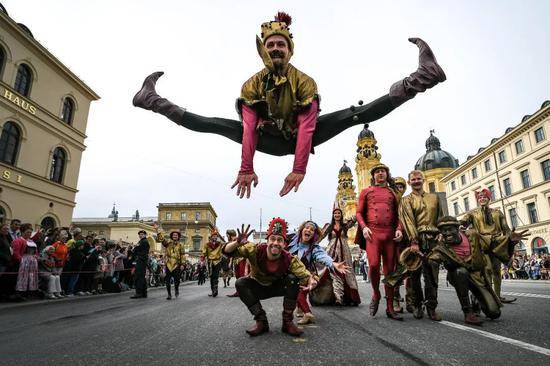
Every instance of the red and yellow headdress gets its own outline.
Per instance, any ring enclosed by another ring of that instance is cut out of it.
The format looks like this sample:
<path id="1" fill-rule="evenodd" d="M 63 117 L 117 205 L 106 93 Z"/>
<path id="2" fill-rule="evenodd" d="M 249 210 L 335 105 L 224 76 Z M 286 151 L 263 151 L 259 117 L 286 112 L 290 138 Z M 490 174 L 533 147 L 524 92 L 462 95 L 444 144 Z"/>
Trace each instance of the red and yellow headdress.
<path id="1" fill-rule="evenodd" d="M 283 219 L 279 217 L 276 218 L 273 218 L 269 224 L 268 230 L 267 233 L 267 238 L 271 235 L 279 235 L 283 237 L 286 241 L 288 228 L 288 223 Z"/>
<path id="2" fill-rule="evenodd" d="M 489 199 L 490 202 L 492 199 L 492 195 L 491 191 L 487 188 L 485 188 L 480 191 L 476 191 L 475 194 L 476 200 L 479 200 L 479 196 L 482 194 Z"/>
<path id="3" fill-rule="evenodd" d="M 292 55 L 294 48 L 293 39 L 292 41 L 293 36 L 290 32 L 289 27 L 292 22 L 291 16 L 284 12 L 278 12 L 275 17 L 273 21 L 266 22 L 261 25 L 261 35 L 262 43 L 265 45 L 267 39 L 274 35 L 279 35 L 283 36 L 287 40 L 290 52 Z"/>

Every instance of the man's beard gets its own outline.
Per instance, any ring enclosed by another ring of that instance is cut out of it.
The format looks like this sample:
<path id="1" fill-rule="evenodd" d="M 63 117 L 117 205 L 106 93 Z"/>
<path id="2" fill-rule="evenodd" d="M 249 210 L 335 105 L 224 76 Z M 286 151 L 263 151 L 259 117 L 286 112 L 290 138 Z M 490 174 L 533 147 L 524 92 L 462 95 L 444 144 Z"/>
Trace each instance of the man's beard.
<path id="1" fill-rule="evenodd" d="M 277 51 L 273 51 L 270 55 L 274 67 L 276 72 L 278 72 L 283 71 L 287 63 L 286 55 L 284 53 Z"/>

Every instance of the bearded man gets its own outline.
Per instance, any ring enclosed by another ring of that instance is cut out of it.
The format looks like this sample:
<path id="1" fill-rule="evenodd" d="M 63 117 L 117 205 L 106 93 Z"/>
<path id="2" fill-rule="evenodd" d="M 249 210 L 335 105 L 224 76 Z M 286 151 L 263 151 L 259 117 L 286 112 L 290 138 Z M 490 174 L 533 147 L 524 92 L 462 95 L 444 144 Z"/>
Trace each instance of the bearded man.
<path id="1" fill-rule="evenodd" d="M 356 215 L 359 228 L 356 235 L 355 242 L 362 249 L 366 249 L 369 266 L 369 275 L 373 290 L 373 295 L 369 307 L 371 317 L 377 313 L 381 296 L 379 288 L 380 284 L 380 259 L 382 258 L 384 276 L 387 276 L 396 269 L 396 244 L 402 240 L 402 232 L 398 217 L 399 196 L 392 186 L 394 182 L 390 174 L 389 168 L 383 164 L 377 164 L 371 170 L 371 186 L 361 191 L 359 198 Z M 386 314 L 388 318 L 396 320 L 404 320 L 394 309 L 394 287 L 384 284 L 386 299 Z"/>
<path id="2" fill-rule="evenodd" d="M 156 83 L 162 72 L 153 73 L 144 81 L 143 86 L 133 99 L 134 106 L 160 113 L 178 124 L 195 131 L 215 133 L 242 144 L 241 164 L 235 181 L 231 188 L 237 187 L 237 196 L 250 198 L 252 185 L 256 186 L 259 182 L 253 166 L 253 157 L 256 150 L 278 156 L 295 154 L 292 171 L 287 176 L 279 193 L 282 197 L 292 190 L 297 191 L 305 175 L 309 156 L 314 147 L 330 139 L 351 126 L 376 120 L 384 116 L 417 94 L 447 79 L 445 74 L 438 64 L 429 46 L 420 38 L 409 38 L 411 42 L 419 47 L 419 69 L 406 78 L 392 85 L 388 94 L 368 104 L 339 111 L 319 117 L 319 98 L 314 80 L 288 63 L 294 52 L 293 37 L 289 29 L 292 19 L 288 14 L 279 12 L 272 21 L 261 24 L 261 39 L 256 36 L 256 48 L 266 68 L 252 76 L 243 86 L 236 106 L 242 122 L 219 118 L 208 118 L 191 113 L 159 96 L 154 89 Z"/>
<path id="3" fill-rule="evenodd" d="M 409 173 L 408 178 L 412 193 L 402 198 L 399 211 L 399 216 L 408 238 L 412 252 L 427 255 L 435 247 L 438 232 L 437 221 L 443 215 L 438 196 L 424 191 L 424 174 L 417 169 Z M 411 300 L 413 304 L 413 316 L 420 320 L 423 316 L 423 305 L 424 299 L 429 319 L 436 321 L 442 321 L 441 316 L 436 312 L 439 265 L 435 262 L 424 260 L 421 267 L 410 275 L 412 289 Z M 422 274 L 424 278 L 424 294 L 422 291 L 421 278 Z"/>
<path id="4" fill-rule="evenodd" d="M 260 300 L 276 297 L 283 296 L 282 331 L 293 336 L 299 336 L 304 332 L 293 323 L 293 314 L 301 284 L 308 289 L 314 288 L 317 283 L 301 261 L 284 249 L 287 236 L 287 222 L 280 218 L 275 218 L 270 222 L 267 234 L 267 244 L 256 244 L 248 242 L 250 224 L 245 230 L 244 225 L 238 233 L 238 239 L 223 246 L 223 252 L 226 256 L 247 258 L 250 264 L 250 273 L 248 277 L 241 277 L 236 281 L 235 286 L 241 300 L 247 307 L 254 317 L 255 325 L 246 332 L 251 336 L 257 336 L 269 331 L 269 326 L 266 314 L 261 305 Z"/>
<path id="5" fill-rule="evenodd" d="M 465 214 L 460 221 L 466 227 L 470 225 L 478 231 L 483 240 L 483 251 L 487 257 L 487 271 L 490 275 L 492 285 L 496 293 L 499 297 L 502 303 L 510 303 L 516 301 L 516 298 L 511 299 L 507 299 L 501 296 L 501 263 L 508 264 L 509 259 L 505 254 L 496 252 L 491 249 L 506 241 L 511 232 L 504 215 L 501 211 L 489 207 L 492 196 L 491 191 L 486 188 L 475 194 L 479 207 Z"/>

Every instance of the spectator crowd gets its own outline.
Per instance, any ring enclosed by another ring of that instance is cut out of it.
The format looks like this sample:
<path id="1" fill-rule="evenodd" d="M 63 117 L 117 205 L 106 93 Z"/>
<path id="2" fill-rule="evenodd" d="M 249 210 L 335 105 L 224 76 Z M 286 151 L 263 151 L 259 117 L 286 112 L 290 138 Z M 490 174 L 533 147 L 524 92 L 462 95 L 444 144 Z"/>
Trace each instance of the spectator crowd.
<path id="1" fill-rule="evenodd" d="M 546 253 L 531 254 L 529 257 L 526 253 L 516 253 L 513 258 L 509 266 L 502 266 L 502 279 L 546 280 L 550 280 L 550 254 Z"/>
<path id="2" fill-rule="evenodd" d="M 134 278 L 135 262 L 132 245 L 127 246 L 90 235 L 83 235 L 79 227 L 42 229 L 35 232 L 32 224 L 22 223 L 18 218 L 0 226 L 0 301 L 23 301 L 29 299 L 52 299 L 125 291 L 134 288 Z M 164 285 L 164 260 L 162 255 L 150 254 L 148 263 L 147 280 L 149 286 Z M 181 281 L 196 280 L 206 276 L 206 267 L 200 263 L 194 264 L 186 262 L 181 267 Z"/>

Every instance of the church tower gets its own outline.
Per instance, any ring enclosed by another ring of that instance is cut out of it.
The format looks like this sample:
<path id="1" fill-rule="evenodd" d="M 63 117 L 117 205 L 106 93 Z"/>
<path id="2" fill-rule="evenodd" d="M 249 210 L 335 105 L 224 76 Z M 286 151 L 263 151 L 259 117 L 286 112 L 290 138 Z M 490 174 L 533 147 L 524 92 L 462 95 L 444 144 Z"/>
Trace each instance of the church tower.
<path id="1" fill-rule="evenodd" d="M 344 219 L 349 219 L 355 216 L 356 212 L 357 198 L 355 190 L 355 186 L 353 184 L 353 177 L 351 169 L 347 165 L 347 161 L 344 159 L 344 163 L 339 172 L 338 179 L 337 197 L 336 197 L 338 204 L 339 208 L 343 211 Z"/>
<path id="2" fill-rule="evenodd" d="M 381 155 L 377 152 L 378 148 L 374 133 L 369 128 L 368 122 L 358 136 L 356 162 L 356 172 L 358 179 L 358 184 L 359 192 L 370 186 L 370 171 L 373 166 L 380 163 Z"/>

